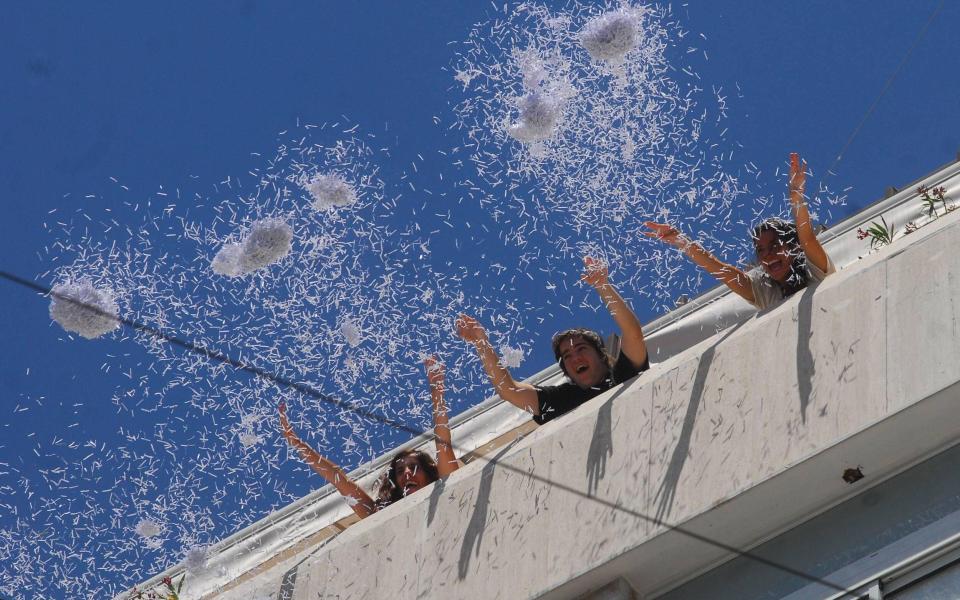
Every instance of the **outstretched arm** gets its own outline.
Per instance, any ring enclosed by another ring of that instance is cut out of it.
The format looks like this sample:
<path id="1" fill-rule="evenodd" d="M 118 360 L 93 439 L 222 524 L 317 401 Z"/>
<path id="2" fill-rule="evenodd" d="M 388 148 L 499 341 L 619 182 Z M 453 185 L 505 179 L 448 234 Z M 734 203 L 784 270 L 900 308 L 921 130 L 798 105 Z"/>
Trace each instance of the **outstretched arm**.
<path id="1" fill-rule="evenodd" d="M 430 387 L 433 412 L 434 431 L 437 454 L 437 466 L 440 477 L 445 477 L 457 469 L 459 465 L 452 446 L 451 431 L 448 424 L 448 417 L 447 408 L 444 400 L 445 382 L 445 367 L 433 356 L 429 356 L 424 361 L 425 368 Z"/>
<path id="2" fill-rule="evenodd" d="M 807 166 L 805 161 L 801 161 L 797 153 L 790 153 L 790 171 L 789 192 L 791 208 L 793 213 L 797 230 L 798 240 L 809 262 L 825 273 L 828 269 L 828 256 L 817 238 L 812 225 L 804 194 L 806 171 Z"/>
<path id="3" fill-rule="evenodd" d="M 681 250 L 692 261 L 750 303 L 755 303 L 752 286 L 748 276 L 739 268 L 722 262 L 698 244 L 682 235 L 677 229 L 669 225 L 649 221 L 644 224 L 651 230 L 642 232 L 645 236 L 658 239 Z"/>
<path id="4" fill-rule="evenodd" d="M 474 346 L 478 353 L 487 374 L 498 395 L 505 400 L 534 415 L 540 415 L 538 396 L 536 388 L 529 384 L 515 381 L 507 368 L 502 365 L 493 348 L 483 327 L 472 317 L 461 314 L 456 323 L 459 335 L 466 341 Z"/>
<path id="5" fill-rule="evenodd" d="M 647 351 L 640 322 L 631 308 L 624 300 L 609 281 L 607 265 L 589 256 L 584 258 L 585 273 L 581 278 L 597 291 L 620 330 L 621 336 L 621 350 L 628 357 L 635 368 L 641 368 L 647 360 Z"/>
<path id="6" fill-rule="evenodd" d="M 294 448 L 305 462 L 332 485 L 345 497 L 353 510 L 361 519 L 374 513 L 376 509 L 374 502 L 364 490 L 347 476 L 345 472 L 336 464 L 318 453 L 296 435 L 291 426 L 287 417 L 285 403 L 281 402 L 279 406 L 280 421 L 283 435 L 290 446 Z"/>

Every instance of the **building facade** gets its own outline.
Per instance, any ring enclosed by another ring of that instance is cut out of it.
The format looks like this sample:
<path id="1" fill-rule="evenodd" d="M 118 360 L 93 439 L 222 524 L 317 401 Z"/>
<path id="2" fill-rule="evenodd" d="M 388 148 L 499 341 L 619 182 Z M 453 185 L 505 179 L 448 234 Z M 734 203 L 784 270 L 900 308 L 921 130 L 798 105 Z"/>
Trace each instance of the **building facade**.
<path id="1" fill-rule="evenodd" d="M 916 193 L 906 189 L 836 226 L 823 238 L 841 271 L 772 309 L 756 314 L 717 290 L 648 327 L 655 363 L 649 371 L 543 427 L 535 428 L 522 413 L 492 400 L 457 420 L 454 439 L 475 449 L 466 465 L 445 480 L 360 522 L 345 517 L 349 509 L 326 488 L 226 540 L 215 549 L 210 574 L 196 580 L 196 597 L 237 599 L 398 598 L 644 598 L 669 600 L 771 598 L 960 598 L 960 478 L 955 469 L 960 453 L 960 371 L 960 210 L 932 220 L 875 252 L 855 236 L 857 226 L 883 216 L 900 224 L 922 219 Z M 947 187 L 949 198 L 960 198 L 960 164 L 954 162 L 917 183 Z M 385 459 L 366 466 L 361 474 L 377 472 Z M 549 369 L 540 378 L 558 377 Z"/>

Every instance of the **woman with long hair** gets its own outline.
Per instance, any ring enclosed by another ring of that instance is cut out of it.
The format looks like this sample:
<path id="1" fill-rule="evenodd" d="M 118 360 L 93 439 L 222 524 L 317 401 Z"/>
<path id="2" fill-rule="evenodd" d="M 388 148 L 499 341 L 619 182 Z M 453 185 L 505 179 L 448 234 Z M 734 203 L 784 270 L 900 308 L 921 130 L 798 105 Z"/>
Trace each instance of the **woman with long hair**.
<path id="1" fill-rule="evenodd" d="M 797 153 L 791 153 L 790 161 L 789 195 L 794 224 L 777 218 L 765 220 L 752 230 L 753 244 L 762 269 L 748 273 L 736 267 L 722 262 L 697 243 L 685 237 L 674 226 L 653 222 L 645 223 L 650 231 L 643 231 L 644 235 L 660 240 L 679 249 L 695 263 L 760 310 L 774 305 L 815 281 L 821 281 L 836 270 L 814 232 L 804 195 L 806 163 L 801 161 Z"/>
<path id="2" fill-rule="evenodd" d="M 437 461 L 421 450 L 404 450 L 395 455 L 386 471 L 378 480 L 377 497 L 375 501 L 336 464 L 317 452 L 297 436 L 287 418 L 285 403 L 279 405 L 280 422 L 284 438 L 308 465 L 336 488 L 360 518 L 366 517 L 396 501 L 429 485 L 435 481 L 448 475 L 459 467 L 459 463 L 453 451 L 446 406 L 444 400 L 444 387 L 445 371 L 444 366 L 431 356 L 424 361 L 431 392 Z"/>

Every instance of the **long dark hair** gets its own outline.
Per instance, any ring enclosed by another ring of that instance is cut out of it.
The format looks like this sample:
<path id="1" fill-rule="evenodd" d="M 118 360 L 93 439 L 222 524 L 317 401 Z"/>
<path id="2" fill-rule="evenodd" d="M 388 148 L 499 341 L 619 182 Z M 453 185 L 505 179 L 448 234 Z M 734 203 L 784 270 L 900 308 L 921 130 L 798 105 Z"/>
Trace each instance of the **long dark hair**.
<path id="1" fill-rule="evenodd" d="M 410 456 L 414 456 L 417 460 L 420 467 L 424 472 L 431 483 L 436 481 L 440 478 L 438 469 L 434 459 L 424 451 L 418 450 L 404 450 L 397 453 L 392 459 L 388 468 L 379 479 L 379 487 L 375 507 L 379 510 L 403 498 L 403 490 L 398 484 L 396 479 L 397 471 L 396 466 L 398 462 Z"/>
<path id="2" fill-rule="evenodd" d="M 806 256 L 800 245 L 796 225 L 779 218 L 770 218 L 761 222 L 753 228 L 752 237 L 756 252 L 756 246 L 762 234 L 767 231 L 773 231 L 780 244 L 787 248 L 787 253 L 791 258 L 791 270 L 785 282 L 776 282 L 785 298 L 805 288 L 809 279 Z"/>

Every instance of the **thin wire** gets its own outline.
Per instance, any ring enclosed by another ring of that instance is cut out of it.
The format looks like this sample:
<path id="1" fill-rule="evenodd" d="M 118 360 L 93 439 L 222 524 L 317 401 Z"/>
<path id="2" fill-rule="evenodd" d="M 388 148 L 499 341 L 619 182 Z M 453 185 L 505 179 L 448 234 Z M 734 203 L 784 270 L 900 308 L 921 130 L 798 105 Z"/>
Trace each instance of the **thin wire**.
<path id="1" fill-rule="evenodd" d="M 224 363 L 251 374 L 268 380 L 281 386 L 290 387 L 302 393 L 373 420 L 386 424 L 414 435 L 420 435 L 424 433 L 401 422 L 367 410 L 356 404 L 328 396 L 306 384 L 293 381 L 283 376 L 246 363 L 223 353 L 177 337 L 145 324 L 104 311 L 97 306 L 91 305 L 54 291 L 48 287 L 1 270 L 0 277 L 29 288 L 42 294 L 83 307 L 98 315 L 115 320 L 133 329 L 156 337 L 187 350 L 201 354 L 213 360 Z"/>
<path id="2" fill-rule="evenodd" d="M 307 384 L 295 382 L 282 376 L 233 358 L 228 355 L 182 339 L 131 319 L 111 314 L 97 307 L 54 291 L 49 287 L 1 270 L 0 278 L 33 290 L 41 294 L 84 307 L 99 316 L 111 318 L 131 328 L 157 337 L 191 352 L 195 352 L 243 371 L 270 381 L 280 386 L 290 387 L 303 394 L 352 412 L 415 436 L 427 435 L 430 430 L 422 431 L 397 420 L 365 410 L 353 403 L 330 397 Z M 481 460 L 553 487 L 595 502 L 605 507 L 615 510 L 715 547 L 842 593 L 841 598 L 849 596 L 856 599 L 862 598 L 844 587 L 827 580 L 689 530 L 677 525 L 672 525 L 658 518 L 624 507 L 617 503 L 603 499 L 569 486 L 504 463 L 500 463 L 497 459 L 478 456 L 474 460 Z M 464 449 L 451 444 L 454 449 L 461 453 Z"/>
<path id="3" fill-rule="evenodd" d="M 826 175 L 835 175 L 834 170 L 843 157 L 845 153 L 856 137 L 879 103 L 900 73 L 919 43 L 924 37 L 931 24 L 944 6 L 945 0 L 941 0 L 935 8 L 894 71 L 888 79 L 878 95 L 875 99 L 859 122 L 834 160 L 833 164 L 826 170 Z"/>

